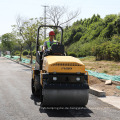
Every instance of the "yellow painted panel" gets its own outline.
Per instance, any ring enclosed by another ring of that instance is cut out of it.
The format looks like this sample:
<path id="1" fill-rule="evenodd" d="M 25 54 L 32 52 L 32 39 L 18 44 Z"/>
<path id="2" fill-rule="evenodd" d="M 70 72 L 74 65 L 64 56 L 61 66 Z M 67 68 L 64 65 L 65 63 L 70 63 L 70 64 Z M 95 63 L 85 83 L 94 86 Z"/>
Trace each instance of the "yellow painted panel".
<path id="1" fill-rule="evenodd" d="M 53 72 L 60 73 L 75 73 L 80 72 L 81 73 L 85 73 L 85 67 L 83 66 L 67 66 L 69 67 L 61 66 L 57 67 L 59 66 L 49 66 L 47 70 L 47 72 L 51 72 L 49 73 Z"/>
<path id="2" fill-rule="evenodd" d="M 44 58 L 47 59 L 49 65 L 54 63 L 57 62 L 74 62 L 78 63 L 82 65 L 84 65 L 80 60 L 74 57 L 70 56 L 48 56 Z"/>
<path id="3" fill-rule="evenodd" d="M 78 59 L 74 57 L 68 56 L 48 56 L 44 58 L 43 65 L 43 70 L 44 70 L 48 72 L 52 72 L 67 73 L 74 73 L 78 72 L 85 73 L 85 65 Z"/>

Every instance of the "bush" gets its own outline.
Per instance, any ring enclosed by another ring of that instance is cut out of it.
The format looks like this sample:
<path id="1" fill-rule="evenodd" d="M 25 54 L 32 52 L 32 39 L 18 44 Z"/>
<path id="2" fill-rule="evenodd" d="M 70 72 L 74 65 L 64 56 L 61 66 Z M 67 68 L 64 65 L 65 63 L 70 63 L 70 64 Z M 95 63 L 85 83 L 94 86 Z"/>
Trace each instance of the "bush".
<path id="1" fill-rule="evenodd" d="M 67 55 L 70 56 L 77 57 L 77 54 L 73 52 L 68 52 Z"/>
<path id="2" fill-rule="evenodd" d="M 33 50 L 32 53 L 33 56 L 36 56 L 36 50 Z M 31 52 L 29 51 L 28 50 L 28 55 L 32 56 L 31 55 Z"/>
<path id="3" fill-rule="evenodd" d="M 86 57 L 86 55 L 80 54 L 78 54 L 78 57 Z"/>
<path id="4" fill-rule="evenodd" d="M 15 54 L 17 56 L 21 55 L 20 54 L 20 51 L 15 51 L 14 55 Z"/>
<path id="5" fill-rule="evenodd" d="M 23 55 L 28 55 L 28 51 L 26 50 L 24 50 L 23 53 Z"/>
<path id="6" fill-rule="evenodd" d="M 96 53 L 95 53 L 97 61 L 98 60 L 110 60 L 119 61 L 120 59 L 120 53 L 119 55 L 120 48 L 120 44 L 113 44 L 113 43 L 109 41 L 109 42 L 102 43 L 102 44 L 97 46 L 96 49 Z"/>

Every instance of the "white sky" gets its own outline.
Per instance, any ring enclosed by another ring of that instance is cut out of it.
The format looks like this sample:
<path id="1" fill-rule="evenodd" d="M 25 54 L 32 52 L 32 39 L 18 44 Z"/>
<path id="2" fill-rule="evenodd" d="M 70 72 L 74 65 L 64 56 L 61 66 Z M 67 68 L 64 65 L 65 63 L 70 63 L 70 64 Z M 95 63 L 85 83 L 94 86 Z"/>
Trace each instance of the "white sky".
<path id="1" fill-rule="evenodd" d="M 3 34 L 13 31 L 12 30 L 11 24 L 12 25 L 16 24 L 16 17 L 19 15 L 23 17 L 32 18 L 39 17 L 43 17 L 43 9 L 42 5 L 46 5 L 50 6 L 52 5 L 65 6 L 69 8 L 69 10 L 74 11 L 78 9 L 82 10 L 81 11 L 80 15 L 77 18 L 79 21 L 82 17 L 82 19 L 92 17 L 93 14 L 99 14 L 103 19 L 106 15 L 111 14 L 116 14 L 120 13 L 120 0 L 0 0 L 0 35 L 4 35 Z"/>

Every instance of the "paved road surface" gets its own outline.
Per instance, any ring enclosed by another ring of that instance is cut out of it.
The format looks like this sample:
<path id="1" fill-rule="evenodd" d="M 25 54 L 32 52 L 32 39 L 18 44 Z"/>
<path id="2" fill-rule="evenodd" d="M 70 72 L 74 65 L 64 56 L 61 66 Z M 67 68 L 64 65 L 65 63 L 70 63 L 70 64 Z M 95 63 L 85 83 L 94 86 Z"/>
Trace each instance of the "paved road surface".
<path id="1" fill-rule="evenodd" d="M 68 109 L 62 110 L 55 110 L 43 109 L 40 107 L 40 103 L 39 98 L 36 98 L 32 96 L 31 92 L 30 83 L 31 75 L 31 71 L 30 69 L 2 57 L 0 57 L 0 120 L 44 120 L 55 120 L 59 119 L 66 120 L 73 120 L 71 119 L 78 120 L 120 120 L 120 110 L 116 108 L 97 99 L 98 98 L 90 94 L 89 102 L 85 109 L 84 107 L 83 109 L 78 108 L 78 110 L 72 108 L 67 110 Z"/>

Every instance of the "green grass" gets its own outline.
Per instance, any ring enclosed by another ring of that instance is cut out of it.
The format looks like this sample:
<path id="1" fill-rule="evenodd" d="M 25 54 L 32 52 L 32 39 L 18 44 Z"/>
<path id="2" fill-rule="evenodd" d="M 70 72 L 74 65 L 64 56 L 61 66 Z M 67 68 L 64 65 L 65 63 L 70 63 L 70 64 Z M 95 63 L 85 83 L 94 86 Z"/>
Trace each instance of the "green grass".
<path id="1" fill-rule="evenodd" d="M 22 55 L 22 58 L 28 59 L 32 59 L 25 56 Z M 36 60 L 36 56 L 33 56 L 33 60 Z"/>
<path id="2" fill-rule="evenodd" d="M 95 59 L 96 61 L 95 56 L 86 56 L 88 57 L 80 58 L 81 61 L 95 61 Z"/>

